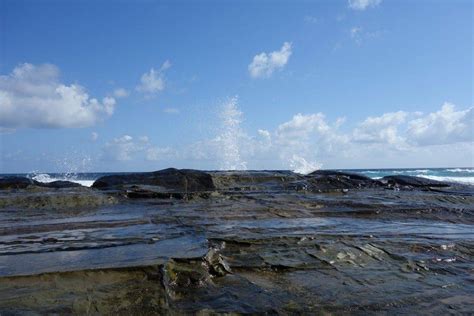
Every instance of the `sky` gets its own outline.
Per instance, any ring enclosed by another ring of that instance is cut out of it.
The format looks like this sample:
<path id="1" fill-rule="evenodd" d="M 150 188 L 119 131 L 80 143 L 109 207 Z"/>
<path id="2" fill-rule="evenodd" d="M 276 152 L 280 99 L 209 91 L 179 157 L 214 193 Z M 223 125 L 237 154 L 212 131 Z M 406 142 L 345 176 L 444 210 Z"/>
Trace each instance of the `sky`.
<path id="1" fill-rule="evenodd" d="M 170 167 L 208 169 L 277 169 L 308 170 L 320 168 L 474 167 L 473 2 L 466 0 L 441 1 L 375 0 L 291 1 L 46 1 L 0 0 L 0 173 L 124 171 L 147 171 Z"/>

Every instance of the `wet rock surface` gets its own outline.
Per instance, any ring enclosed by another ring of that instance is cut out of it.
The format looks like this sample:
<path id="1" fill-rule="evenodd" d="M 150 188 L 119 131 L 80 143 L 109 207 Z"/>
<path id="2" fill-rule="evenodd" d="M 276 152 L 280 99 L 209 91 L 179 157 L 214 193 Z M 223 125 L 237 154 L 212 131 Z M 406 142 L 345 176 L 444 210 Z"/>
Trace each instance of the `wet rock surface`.
<path id="1" fill-rule="evenodd" d="M 212 172 L 205 173 L 168 169 L 152 180 L 116 179 L 99 188 L 49 188 L 32 185 L 4 188 L 0 196 L 0 248 L 0 314 L 7 314 L 220 314 L 230 313 L 275 314 L 469 314 L 474 313 L 474 191 L 473 187 L 451 184 L 435 185 L 415 179 L 384 179 L 377 181 L 357 175 L 330 171 L 321 171 L 305 176 L 284 171 Z M 102 203 L 72 203 L 79 199 Z"/>
<path id="2" fill-rule="evenodd" d="M 385 183 L 386 182 L 391 185 L 419 187 L 449 187 L 450 184 L 434 180 L 427 179 L 419 177 L 410 176 L 402 175 L 395 175 L 393 176 L 387 176 L 382 179 Z"/>
<path id="3" fill-rule="evenodd" d="M 0 190 L 24 189 L 30 187 L 35 187 L 58 188 L 63 188 L 80 187 L 80 184 L 68 181 L 56 181 L 45 183 L 39 182 L 25 177 L 9 176 L 7 177 L 0 177 Z"/>
<path id="4" fill-rule="evenodd" d="M 93 187 L 102 189 L 119 188 L 125 185 L 135 184 L 160 186 L 165 190 L 178 190 L 184 192 L 205 191 L 214 189 L 212 178 L 208 173 L 196 170 L 168 168 L 160 171 L 139 173 L 132 173 L 121 175 L 113 175 L 101 177 L 94 182 Z"/>

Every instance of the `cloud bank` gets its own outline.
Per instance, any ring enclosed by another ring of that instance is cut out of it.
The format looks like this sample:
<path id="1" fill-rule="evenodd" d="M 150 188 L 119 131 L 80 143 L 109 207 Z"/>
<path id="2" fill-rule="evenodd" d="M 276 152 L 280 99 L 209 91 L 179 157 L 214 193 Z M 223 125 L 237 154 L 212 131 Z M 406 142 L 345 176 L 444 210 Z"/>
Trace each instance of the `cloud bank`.
<path id="1" fill-rule="evenodd" d="M 5 128 L 77 128 L 91 126 L 113 114 L 116 102 L 113 97 L 106 97 L 101 100 L 90 97 L 82 86 L 75 84 L 68 85 L 60 82 L 60 72 L 57 66 L 49 64 L 36 65 L 25 63 L 18 65 L 9 75 L 0 75 L 0 127 Z"/>
<path id="2" fill-rule="evenodd" d="M 296 114 L 288 120 L 276 126 L 273 130 L 259 129 L 254 133 L 250 133 L 239 127 L 243 115 L 236 105 L 237 100 L 233 98 L 224 106 L 220 116 L 223 126 L 214 137 L 203 139 L 179 148 L 153 146 L 150 142 L 145 144 L 131 139 L 113 140 L 119 150 L 111 155 L 121 159 L 130 157 L 130 153 L 134 153 L 139 160 L 160 162 L 163 166 L 174 166 L 215 169 L 290 169 L 302 172 L 320 167 L 333 168 L 364 168 L 413 166 L 414 164 L 440 166 L 451 164 L 467 165 L 472 164 L 474 148 L 474 107 L 458 111 L 452 103 L 444 103 L 439 110 L 429 113 L 398 111 L 368 117 L 349 128 L 345 122 L 345 118 L 330 120 L 322 113 Z"/>

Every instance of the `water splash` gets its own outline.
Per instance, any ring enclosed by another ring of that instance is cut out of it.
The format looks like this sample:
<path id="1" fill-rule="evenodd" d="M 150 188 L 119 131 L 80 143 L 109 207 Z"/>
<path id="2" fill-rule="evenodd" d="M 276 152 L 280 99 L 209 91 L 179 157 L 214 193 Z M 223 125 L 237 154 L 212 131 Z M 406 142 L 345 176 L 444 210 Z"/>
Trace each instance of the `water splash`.
<path id="1" fill-rule="evenodd" d="M 217 138 L 219 144 L 221 148 L 219 148 L 220 152 L 219 154 L 220 158 L 220 170 L 247 170 L 247 163 L 241 159 L 240 141 L 245 133 L 242 130 L 241 125 L 243 114 L 238 107 L 238 97 L 233 97 L 223 104 L 222 108 L 219 114 L 219 117 L 221 121 L 221 133 Z"/>
<path id="2" fill-rule="evenodd" d="M 294 154 L 289 161 L 290 167 L 295 173 L 304 174 L 308 174 L 314 171 L 321 169 L 322 165 L 322 164 L 314 162 L 315 161 L 308 161 L 304 158 L 298 155 Z"/>
<path id="3" fill-rule="evenodd" d="M 77 179 L 77 174 L 81 172 L 85 172 L 90 171 L 92 163 L 93 162 L 91 156 L 82 153 L 82 154 L 76 151 L 71 151 L 68 155 L 60 159 L 56 160 L 57 169 L 63 174 L 65 179 L 73 180 Z"/>
<path id="4" fill-rule="evenodd" d="M 78 174 L 90 171 L 93 161 L 91 156 L 75 151 L 71 151 L 70 153 L 63 157 L 54 160 L 56 166 L 57 172 L 52 173 L 48 173 L 37 170 L 30 172 L 27 176 L 34 180 L 45 183 L 56 181 L 69 181 L 78 183 L 85 186 L 91 186 L 94 180 L 86 179 L 82 179 Z"/>

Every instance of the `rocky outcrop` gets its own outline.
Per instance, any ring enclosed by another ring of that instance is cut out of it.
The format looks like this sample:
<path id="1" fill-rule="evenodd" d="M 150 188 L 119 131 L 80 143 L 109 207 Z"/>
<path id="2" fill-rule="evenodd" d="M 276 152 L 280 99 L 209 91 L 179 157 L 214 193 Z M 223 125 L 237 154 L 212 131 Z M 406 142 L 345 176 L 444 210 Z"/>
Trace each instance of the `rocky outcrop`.
<path id="1" fill-rule="evenodd" d="M 306 178 L 308 183 L 308 190 L 315 192 L 328 192 L 333 191 L 354 189 L 369 188 L 379 187 L 382 185 L 380 182 L 359 174 L 342 172 L 329 170 L 319 170 L 309 174 Z"/>
<path id="2" fill-rule="evenodd" d="M 424 178 L 411 176 L 401 175 L 396 175 L 392 176 L 386 176 L 381 180 L 389 185 L 394 186 L 400 186 L 421 187 L 447 187 L 451 185 L 448 183 L 438 181 Z"/>
<path id="3" fill-rule="evenodd" d="M 0 189 L 4 190 L 9 189 L 23 189 L 29 187 L 27 186 L 35 185 L 35 181 L 31 179 L 25 177 L 21 177 L 12 176 L 8 177 L 4 177 L 0 178 Z"/>
<path id="4" fill-rule="evenodd" d="M 149 185 L 162 187 L 163 191 L 173 191 L 186 192 L 207 191 L 214 190 L 215 188 L 211 175 L 205 172 L 196 170 L 168 168 L 163 170 L 153 172 L 135 173 L 105 176 L 100 178 L 95 181 L 92 187 L 100 189 L 121 189 L 128 185 Z"/>
<path id="5" fill-rule="evenodd" d="M 83 186 L 81 184 L 69 181 L 63 181 L 59 180 L 57 181 L 50 182 L 46 183 L 43 183 L 35 181 L 35 185 L 48 188 L 68 188 L 79 187 Z"/>
<path id="6" fill-rule="evenodd" d="M 199 172 L 170 169 L 159 172 L 123 178 L 114 176 L 101 179 L 104 190 L 85 187 L 65 188 L 41 187 L 22 180 L 9 182 L 10 190 L 0 190 L 0 314 L 159 315 L 230 315 L 409 314 L 421 310 L 428 314 L 472 314 L 472 272 L 474 268 L 474 187 L 452 184 L 448 187 L 432 188 L 433 182 L 409 177 L 378 181 L 356 174 L 333 171 L 320 171 L 304 176 L 288 171 L 271 171 Z M 192 182 L 195 189 L 210 190 L 190 192 L 184 181 Z M 17 189 L 23 181 L 27 187 Z M 140 181 L 153 184 L 133 184 Z"/>
<path id="7" fill-rule="evenodd" d="M 82 186 L 78 183 L 67 181 L 56 181 L 45 183 L 33 180 L 29 178 L 25 177 L 10 176 L 8 177 L 0 177 L 0 190 L 19 189 L 24 189 L 33 186 L 49 188 L 66 188 L 78 187 Z"/>
<path id="8" fill-rule="evenodd" d="M 343 172 L 331 170 L 318 170 L 309 174 L 309 176 L 317 176 L 324 177 L 322 176 L 330 177 L 334 177 L 340 179 L 340 178 L 344 178 L 352 180 L 366 181 L 368 182 L 372 181 L 372 179 L 366 176 L 360 174 L 347 172 Z"/>
<path id="9" fill-rule="evenodd" d="M 291 182 L 297 181 L 302 179 L 303 177 L 290 171 L 276 171 L 247 171 L 243 172 L 237 171 L 226 171 L 212 172 L 211 174 L 217 190 L 246 191 L 269 190 L 286 189 Z"/>
<path id="10" fill-rule="evenodd" d="M 90 208 L 108 204 L 116 203 L 116 198 L 86 187 L 81 186 L 65 187 L 56 186 L 54 183 L 52 187 L 31 185 L 21 190 L 6 190 L 0 191 L 0 209 L 5 208 L 28 209 L 32 210 L 47 209 L 53 210 L 64 209 L 71 209 Z"/>

